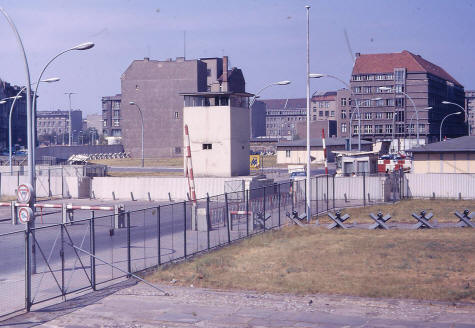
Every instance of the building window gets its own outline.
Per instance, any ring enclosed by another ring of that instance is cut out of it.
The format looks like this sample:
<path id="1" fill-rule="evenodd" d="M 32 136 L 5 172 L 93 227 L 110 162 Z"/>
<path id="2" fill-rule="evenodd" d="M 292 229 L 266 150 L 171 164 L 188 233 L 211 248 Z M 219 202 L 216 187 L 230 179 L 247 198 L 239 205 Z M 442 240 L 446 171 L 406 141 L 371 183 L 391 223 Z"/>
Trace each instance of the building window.
<path id="1" fill-rule="evenodd" d="M 291 150 L 286 150 L 286 157 L 289 158 L 291 157 Z"/>
<path id="2" fill-rule="evenodd" d="M 174 112 L 174 118 L 177 119 L 179 118 L 179 112 Z"/>
<path id="3" fill-rule="evenodd" d="M 394 114 L 393 112 L 392 112 L 386 112 L 386 119 L 391 119 L 392 121 Z"/>
<path id="4" fill-rule="evenodd" d="M 373 126 L 371 125 L 364 125 L 364 132 L 365 134 L 369 134 L 373 132 Z"/>
<path id="5" fill-rule="evenodd" d="M 335 111 L 330 111 L 330 117 L 334 117 L 335 115 Z"/>
<path id="6" fill-rule="evenodd" d="M 175 154 L 180 154 L 181 152 L 181 147 L 175 147 Z"/>
<path id="7" fill-rule="evenodd" d="M 405 68 L 395 68 L 394 71 L 394 79 L 396 83 L 404 83 L 405 79 Z"/>
<path id="8" fill-rule="evenodd" d="M 383 125 L 375 125 L 375 133 L 380 134 L 384 133 L 383 132 Z"/>
<path id="9" fill-rule="evenodd" d="M 329 111 L 325 111 L 325 117 L 328 117 L 329 115 Z"/>
<path id="10" fill-rule="evenodd" d="M 341 98 L 341 106 L 346 106 L 347 104 L 347 99 L 345 98 Z"/>
<path id="11" fill-rule="evenodd" d="M 341 126 L 341 131 L 342 133 L 346 133 L 347 131 L 347 127 L 346 123 L 342 123 Z"/>
<path id="12" fill-rule="evenodd" d="M 392 134 L 392 125 L 390 124 L 386 124 L 385 127 L 385 133 L 388 134 Z"/>
<path id="13" fill-rule="evenodd" d="M 347 115 L 346 116 L 346 111 L 342 111 L 341 113 L 341 117 L 342 119 L 346 119 Z"/>
<path id="14" fill-rule="evenodd" d="M 106 127 L 107 127 L 107 120 L 104 120 L 103 122 L 103 126 Z"/>
<path id="15" fill-rule="evenodd" d="M 211 150 L 212 148 L 212 144 L 202 144 L 202 149 L 205 150 Z"/>
<path id="16" fill-rule="evenodd" d="M 322 117 L 323 117 L 323 111 L 319 111 L 319 116 Z"/>
<path id="17" fill-rule="evenodd" d="M 394 89 L 396 93 L 400 93 L 404 92 L 404 86 L 402 85 L 395 85 L 395 88 Z"/>
<path id="18" fill-rule="evenodd" d="M 211 75 L 211 69 L 207 69 L 207 76 L 210 77 Z"/>
<path id="19" fill-rule="evenodd" d="M 114 110 L 113 113 L 113 117 L 115 118 L 119 118 L 120 116 L 120 110 Z"/>
<path id="20" fill-rule="evenodd" d="M 419 124 L 419 132 L 420 132 L 424 133 L 425 131 L 425 124 Z"/>
<path id="21" fill-rule="evenodd" d="M 116 127 L 120 126 L 120 121 L 118 119 L 114 119 L 113 122 L 113 126 Z"/>
<path id="22" fill-rule="evenodd" d="M 313 115 L 313 120 L 314 122 L 317 118 L 317 116 L 315 115 Z"/>
<path id="23" fill-rule="evenodd" d="M 375 115 L 375 119 L 382 119 L 383 117 L 383 112 L 376 112 Z"/>
<path id="24" fill-rule="evenodd" d="M 367 120 L 371 120 L 372 118 L 372 113 L 370 112 L 365 112 L 364 115 L 364 119 Z"/>
<path id="25" fill-rule="evenodd" d="M 358 134 L 359 129 L 358 131 L 358 125 L 354 125 L 353 128 L 353 134 Z"/>

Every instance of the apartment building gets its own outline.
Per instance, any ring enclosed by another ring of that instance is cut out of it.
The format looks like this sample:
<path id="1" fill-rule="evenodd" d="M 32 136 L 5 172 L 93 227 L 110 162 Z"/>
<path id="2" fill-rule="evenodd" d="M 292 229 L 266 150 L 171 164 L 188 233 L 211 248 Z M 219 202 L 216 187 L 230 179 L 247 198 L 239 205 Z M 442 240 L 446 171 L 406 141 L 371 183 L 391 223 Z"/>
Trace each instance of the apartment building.
<path id="1" fill-rule="evenodd" d="M 261 102 L 265 104 L 266 108 L 265 113 L 266 135 L 267 137 L 276 138 L 282 138 L 290 140 L 293 140 L 297 134 L 297 123 L 299 122 L 306 121 L 307 105 L 306 98 L 295 98 L 293 99 L 271 99 L 261 100 Z"/>
<path id="2" fill-rule="evenodd" d="M 97 131 L 102 133 L 105 137 L 110 137 L 119 138 L 122 136 L 121 125 L 121 94 L 117 94 L 114 96 L 106 96 L 102 97 L 102 129 Z"/>
<path id="3" fill-rule="evenodd" d="M 464 87 L 442 68 L 411 52 L 405 50 L 400 53 L 368 54 L 358 54 L 353 69 L 350 83 L 352 103 L 350 111 L 345 110 L 340 111 L 340 131 L 349 129 L 350 133 L 354 136 L 359 134 L 358 114 L 354 115 L 350 126 L 351 113 L 359 107 L 361 118 L 361 134 L 364 139 L 372 141 L 397 139 L 400 147 L 407 149 L 417 144 L 417 134 L 420 139 L 420 144 L 438 141 L 440 125 L 443 118 L 450 113 L 458 111 L 455 106 L 442 104 L 442 100 L 464 105 Z M 444 135 L 450 138 L 459 137 L 465 133 L 463 117 L 458 115 L 444 123 Z M 347 95 L 338 97 L 340 102 L 351 97 Z"/>
<path id="4" fill-rule="evenodd" d="M 465 92 L 465 110 L 468 117 L 468 123 L 470 127 L 470 135 L 475 135 L 475 90 L 468 90 L 466 91 Z"/>
<path id="5" fill-rule="evenodd" d="M 144 147 L 145 157 L 158 157 L 183 156 L 184 135 L 183 130 L 183 98 L 179 93 L 214 92 L 245 92 L 245 81 L 241 70 L 237 68 L 228 69 L 228 56 L 222 58 L 205 58 L 188 60 L 183 57 L 178 57 L 174 60 L 168 59 L 162 61 L 146 59 L 133 61 L 123 74 L 121 78 L 121 98 L 120 121 L 122 140 L 125 150 L 135 156 L 139 156 L 141 151 L 141 124 L 137 105 L 141 109 L 144 120 Z M 130 105 L 132 101 L 135 105 Z"/>

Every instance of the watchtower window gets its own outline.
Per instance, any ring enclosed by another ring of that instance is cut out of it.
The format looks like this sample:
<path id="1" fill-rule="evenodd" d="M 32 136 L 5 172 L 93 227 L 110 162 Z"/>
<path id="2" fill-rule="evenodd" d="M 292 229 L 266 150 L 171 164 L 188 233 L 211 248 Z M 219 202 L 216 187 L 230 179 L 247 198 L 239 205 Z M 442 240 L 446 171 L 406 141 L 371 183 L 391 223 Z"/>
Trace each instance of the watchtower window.
<path id="1" fill-rule="evenodd" d="M 202 144 L 202 149 L 205 150 L 211 150 L 212 148 L 212 144 Z"/>

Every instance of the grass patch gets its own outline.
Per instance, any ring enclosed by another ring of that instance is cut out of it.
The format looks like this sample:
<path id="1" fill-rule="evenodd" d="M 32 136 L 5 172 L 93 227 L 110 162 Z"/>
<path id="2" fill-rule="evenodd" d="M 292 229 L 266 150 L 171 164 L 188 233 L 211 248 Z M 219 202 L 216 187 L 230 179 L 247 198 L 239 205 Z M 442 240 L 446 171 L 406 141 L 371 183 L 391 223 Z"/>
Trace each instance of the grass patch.
<path id="1" fill-rule="evenodd" d="M 169 158 L 144 158 L 144 166 L 149 167 L 183 167 L 183 157 L 173 157 Z M 115 159 L 93 160 L 89 161 L 90 163 L 108 165 L 108 166 L 131 167 L 141 167 L 141 159 L 137 158 L 125 158 L 123 159 Z"/>
<path id="2" fill-rule="evenodd" d="M 157 282 L 167 282 L 175 278 L 178 284 L 213 288 L 255 290 L 261 292 L 269 292 L 303 294 L 321 293 L 373 297 L 406 298 L 433 300 L 475 302 L 475 232 L 471 229 L 447 229 L 408 231 L 399 230 L 383 231 L 354 230 L 348 231 L 330 231 L 319 228 L 304 229 L 291 226 L 278 231 L 268 232 L 179 264 L 167 266 L 153 273 L 148 279 Z"/>
<path id="3" fill-rule="evenodd" d="M 410 215 L 413 213 L 419 214 L 421 210 L 433 213 L 435 219 L 439 222 L 458 222 L 458 218 L 454 214 L 455 211 L 462 213 L 465 208 L 475 212 L 475 200 L 445 200 L 413 199 L 411 200 L 403 200 L 393 204 L 389 203 L 357 208 L 349 208 L 341 209 L 341 212 L 350 214 L 351 218 L 348 222 L 367 223 L 374 223 L 369 216 L 370 212 L 376 214 L 379 210 L 384 214 L 390 214 L 392 217 L 389 223 L 393 222 L 410 223 L 414 223 L 418 222 Z M 320 222 L 324 224 L 331 222 L 326 214 L 319 216 Z"/>

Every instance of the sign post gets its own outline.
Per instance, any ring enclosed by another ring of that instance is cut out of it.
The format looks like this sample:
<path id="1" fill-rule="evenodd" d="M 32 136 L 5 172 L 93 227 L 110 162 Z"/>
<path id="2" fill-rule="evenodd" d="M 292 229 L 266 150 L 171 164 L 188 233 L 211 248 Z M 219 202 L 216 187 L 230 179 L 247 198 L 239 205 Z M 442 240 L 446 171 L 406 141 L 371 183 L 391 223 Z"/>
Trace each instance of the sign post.
<path id="1" fill-rule="evenodd" d="M 36 261 L 34 235 L 33 238 L 33 243 L 30 242 L 30 233 L 35 233 L 30 231 L 30 229 L 34 223 L 34 214 L 33 210 L 34 206 L 34 190 L 32 185 L 28 183 L 24 183 L 19 185 L 17 189 L 17 201 L 23 205 L 28 205 L 19 207 L 17 212 L 18 220 L 23 224 L 25 224 L 25 306 L 27 311 L 29 311 L 31 306 L 31 277 L 32 273 L 36 273 Z"/>

